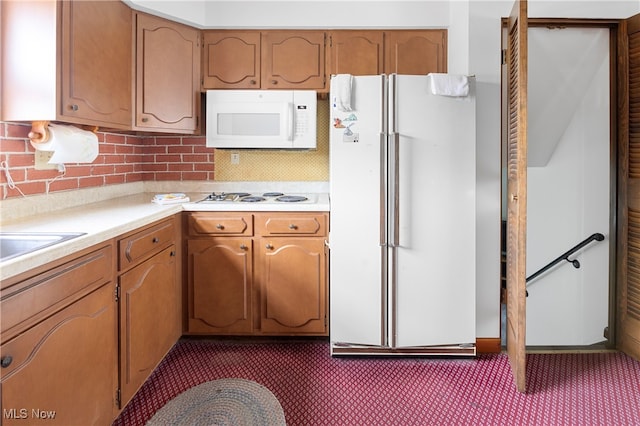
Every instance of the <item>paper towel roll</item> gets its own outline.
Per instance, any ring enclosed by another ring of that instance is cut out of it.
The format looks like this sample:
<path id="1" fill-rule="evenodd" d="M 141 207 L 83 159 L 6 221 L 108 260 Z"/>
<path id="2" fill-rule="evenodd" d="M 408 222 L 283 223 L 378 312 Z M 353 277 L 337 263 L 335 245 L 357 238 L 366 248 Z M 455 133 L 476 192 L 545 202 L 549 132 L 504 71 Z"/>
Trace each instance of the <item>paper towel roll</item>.
<path id="1" fill-rule="evenodd" d="M 53 164 L 76 163 L 89 163 L 94 161 L 97 157 L 99 150 L 98 138 L 95 133 L 83 130 L 73 126 L 69 126 L 54 124 L 49 124 L 48 128 L 49 132 L 49 137 L 47 141 L 39 143 L 31 142 L 31 144 L 36 150 L 54 152 L 48 163 Z"/>

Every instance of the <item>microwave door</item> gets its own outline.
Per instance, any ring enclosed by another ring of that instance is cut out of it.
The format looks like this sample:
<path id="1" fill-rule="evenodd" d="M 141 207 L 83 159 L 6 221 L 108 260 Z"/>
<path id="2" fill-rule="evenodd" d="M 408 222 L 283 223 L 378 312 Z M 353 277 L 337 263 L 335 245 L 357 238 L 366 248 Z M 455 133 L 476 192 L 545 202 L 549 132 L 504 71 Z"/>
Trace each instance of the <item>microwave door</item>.
<path id="1" fill-rule="evenodd" d="M 292 144 L 292 106 L 288 103 L 279 102 L 277 103 L 226 103 L 215 106 L 215 110 L 207 115 L 207 146 L 219 148 L 290 148 Z"/>

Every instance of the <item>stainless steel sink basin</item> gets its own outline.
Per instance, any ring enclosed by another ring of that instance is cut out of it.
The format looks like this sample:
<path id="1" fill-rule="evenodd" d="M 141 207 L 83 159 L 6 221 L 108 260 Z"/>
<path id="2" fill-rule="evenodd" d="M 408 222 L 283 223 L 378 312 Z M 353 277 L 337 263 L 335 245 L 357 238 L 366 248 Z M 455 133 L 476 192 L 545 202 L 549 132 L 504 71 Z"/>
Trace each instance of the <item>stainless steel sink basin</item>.
<path id="1" fill-rule="evenodd" d="M 36 251 L 77 237 L 86 233 L 46 233 L 24 232 L 13 233 L 11 232 L 0 232 L 0 261 L 4 261 L 8 259 Z"/>

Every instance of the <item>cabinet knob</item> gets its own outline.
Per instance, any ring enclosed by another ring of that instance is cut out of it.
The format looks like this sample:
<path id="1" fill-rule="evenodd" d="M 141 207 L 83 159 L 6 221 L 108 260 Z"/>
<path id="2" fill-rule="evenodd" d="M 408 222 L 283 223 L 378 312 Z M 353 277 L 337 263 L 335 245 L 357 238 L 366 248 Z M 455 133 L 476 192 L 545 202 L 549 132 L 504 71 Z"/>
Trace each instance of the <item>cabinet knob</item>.
<path id="1" fill-rule="evenodd" d="M 74 111 L 78 111 L 79 108 L 77 104 L 73 104 L 69 106 L 70 110 Z"/>
<path id="2" fill-rule="evenodd" d="M 278 83 L 278 81 L 277 80 L 273 80 L 270 82 L 274 85 L 277 85 Z"/>
<path id="3" fill-rule="evenodd" d="M 221 230 L 225 229 L 224 228 L 224 225 L 220 224 L 217 224 L 216 227 L 216 229 Z"/>
<path id="4" fill-rule="evenodd" d="M 154 237 L 152 240 L 153 243 L 157 243 L 159 242 L 159 238 L 158 237 Z"/>
<path id="5" fill-rule="evenodd" d="M 176 252 L 175 251 L 171 251 L 170 253 L 170 257 L 174 257 L 176 256 Z"/>
<path id="6" fill-rule="evenodd" d="M 294 230 L 298 229 L 298 226 L 294 224 L 289 224 L 288 228 L 292 230 Z"/>
<path id="7" fill-rule="evenodd" d="M 2 368 L 6 368 L 10 366 L 13 360 L 12 356 L 7 355 L 7 356 L 2 357 L 0 360 L 0 365 Z"/>
<path id="8" fill-rule="evenodd" d="M 275 247 L 271 244 L 269 243 L 264 246 L 269 250 L 271 250 Z"/>
<path id="9" fill-rule="evenodd" d="M 246 250 L 247 248 L 248 247 L 244 244 L 241 244 L 240 247 L 241 250 Z"/>
<path id="10" fill-rule="evenodd" d="M 144 123 L 148 122 L 149 121 L 148 117 L 144 117 L 140 119 L 142 120 L 141 121 Z"/>
<path id="11" fill-rule="evenodd" d="M 257 83 L 257 81 L 252 79 L 251 81 L 250 79 L 250 84 L 252 85 L 256 85 Z"/>

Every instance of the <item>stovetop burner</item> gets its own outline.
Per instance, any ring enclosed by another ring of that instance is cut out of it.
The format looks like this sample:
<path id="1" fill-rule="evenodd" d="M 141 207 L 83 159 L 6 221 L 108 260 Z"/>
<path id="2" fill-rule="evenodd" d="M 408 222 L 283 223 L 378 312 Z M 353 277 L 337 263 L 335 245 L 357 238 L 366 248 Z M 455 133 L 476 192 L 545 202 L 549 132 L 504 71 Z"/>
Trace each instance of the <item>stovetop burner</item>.
<path id="1" fill-rule="evenodd" d="M 245 196 L 240 199 L 241 202 L 257 202 L 264 201 L 265 199 L 264 197 L 258 196 Z"/>
<path id="2" fill-rule="evenodd" d="M 271 201 L 284 202 L 297 202 L 308 201 L 307 197 L 300 195 L 286 195 L 281 192 L 265 192 L 261 195 L 254 195 L 247 192 L 232 192 L 228 193 L 224 192 L 213 192 L 200 201 L 211 202 L 249 202 L 253 203 L 258 202 L 267 202 Z"/>
<path id="3" fill-rule="evenodd" d="M 276 198 L 276 201 L 287 202 L 298 202 L 305 201 L 309 198 L 303 196 L 291 195 L 284 195 Z"/>

